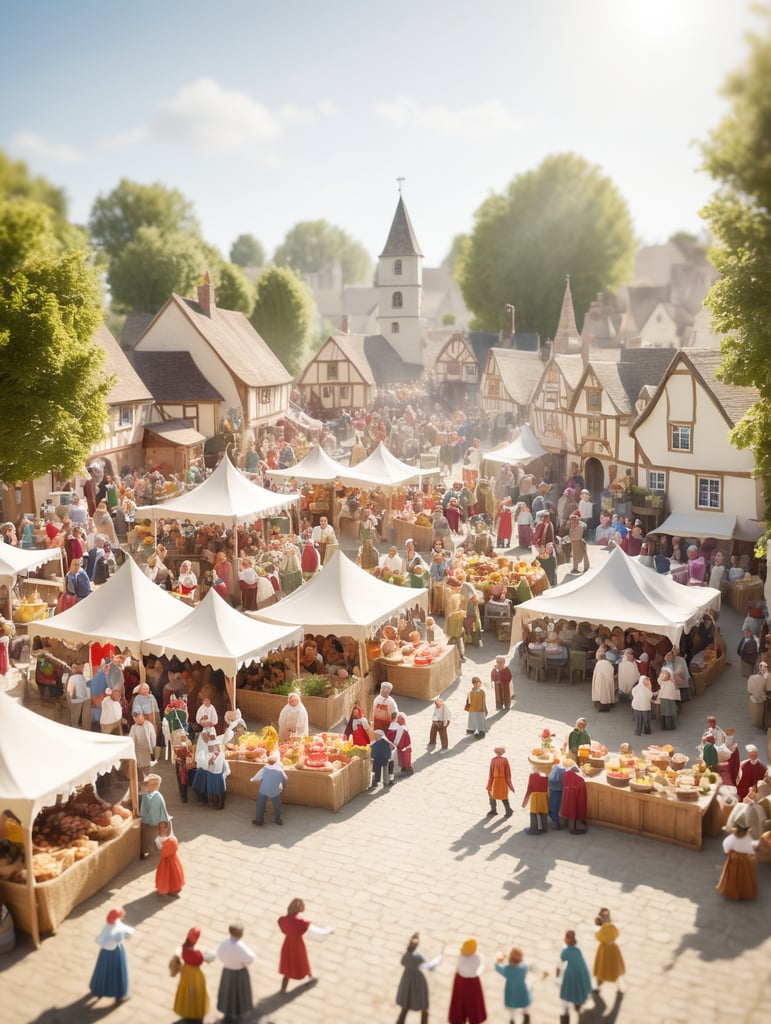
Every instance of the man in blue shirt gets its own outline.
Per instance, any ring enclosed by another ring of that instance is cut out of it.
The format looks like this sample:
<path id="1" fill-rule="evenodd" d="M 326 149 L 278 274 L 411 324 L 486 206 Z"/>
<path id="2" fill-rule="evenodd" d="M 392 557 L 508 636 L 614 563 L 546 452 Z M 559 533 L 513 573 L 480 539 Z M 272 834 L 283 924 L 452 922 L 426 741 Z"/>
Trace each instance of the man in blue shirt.
<path id="1" fill-rule="evenodd" d="M 281 814 L 281 793 L 288 780 L 286 773 L 280 763 L 279 756 L 275 751 L 268 756 L 268 763 L 254 775 L 250 781 L 260 783 L 260 788 L 256 803 L 256 816 L 252 823 L 258 826 L 262 826 L 264 821 L 264 812 L 267 799 L 271 800 L 276 825 L 283 825 Z"/>

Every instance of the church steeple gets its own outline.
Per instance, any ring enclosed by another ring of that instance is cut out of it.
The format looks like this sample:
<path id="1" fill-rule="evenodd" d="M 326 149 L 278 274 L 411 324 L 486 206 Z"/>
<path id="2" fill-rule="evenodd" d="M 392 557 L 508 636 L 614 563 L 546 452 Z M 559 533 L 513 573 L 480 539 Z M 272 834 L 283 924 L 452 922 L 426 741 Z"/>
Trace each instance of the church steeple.
<path id="1" fill-rule="evenodd" d="M 380 332 L 390 343 L 404 361 L 408 363 L 422 363 L 423 331 L 421 317 L 422 291 L 422 263 L 423 257 L 402 196 L 400 180 L 400 196 L 387 240 L 378 262 L 378 313 L 377 318 Z"/>
<path id="2" fill-rule="evenodd" d="M 566 277 L 566 284 L 558 327 L 554 336 L 552 352 L 556 354 L 577 350 L 580 343 L 580 334 L 577 327 L 570 285 L 570 278 L 569 273 Z"/>

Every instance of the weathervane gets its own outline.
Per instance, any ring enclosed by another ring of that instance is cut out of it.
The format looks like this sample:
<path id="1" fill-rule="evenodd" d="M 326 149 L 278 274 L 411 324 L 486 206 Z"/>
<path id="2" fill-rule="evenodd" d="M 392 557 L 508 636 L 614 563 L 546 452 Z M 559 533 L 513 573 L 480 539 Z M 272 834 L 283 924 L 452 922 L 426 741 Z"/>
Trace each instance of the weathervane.
<path id="1" fill-rule="evenodd" d="M 402 193 L 402 184 L 404 180 L 406 180 L 404 176 L 397 176 L 398 190 L 401 196 Z"/>

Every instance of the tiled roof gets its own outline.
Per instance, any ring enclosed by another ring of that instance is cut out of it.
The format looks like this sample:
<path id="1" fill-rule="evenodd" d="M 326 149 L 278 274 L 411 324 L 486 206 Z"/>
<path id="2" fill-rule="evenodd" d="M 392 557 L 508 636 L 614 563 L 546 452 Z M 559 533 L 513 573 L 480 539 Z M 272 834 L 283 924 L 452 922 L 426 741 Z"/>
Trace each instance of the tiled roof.
<path id="1" fill-rule="evenodd" d="M 558 354 L 553 357 L 553 362 L 557 365 L 571 390 L 575 390 L 581 378 L 584 368 L 584 363 L 581 355 L 574 355 Z"/>
<path id="2" fill-rule="evenodd" d="M 492 348 L 491 351 L 497 363 L 505 390 L 518 405 L 527 406 L 531 403 L 536 388 L 542 377 L 545 364 L 538 351 L 522 351 L 514 349 Z"/>
<path id="3" fill-rule="evenodd" d="M 206 439 L 205 435 L 196 430 L 191 422 L 185 419 L 175 419 L 145 425 L 145 431 L 156 435 L 174 444 L 185 447 L 203 444 Z"/>
<path id="4" fill-rule="evenodd" d="M 717 401 L 732 424 L 736 424 L 753 404 L 761 398 L 756 388 L 724 383 L 716 378 L 716 374 L 722 363 L 722 354 L 719 350 L 709 349 L 689 349 L 679 353 L 681 359 L 690 365 L 694 373 L 701 377 L 714 394 Z"/>
<path id="5" fill-rule="evenodd" d="M 246 385 L 252 387 L 276 386 L 291 383 L 293 377 L 242 313 L 213 307 L 211 317 L 205 313 L 197 301 L 186 299 L 174 294 L 170 300 L 176 304 L 231 372 Z"/>
<path id="6" fill-rule="evenodd" d="M 171 403 L 205 401 L 224 401 L 223 397 L 201 372 L 188 351 L 152 351 L 136 350 L 128 353 L 128 358 L 145 384 L 149 388 L 155 403 Z"/>
<path id="7" fill-rule="evenodd" d="M 594 372 L 600 384 L 609 396 L 620 413 L 627 415 L 634 413 L 635 404 L 643 387 L 647 385 L 656 388 L 662 379 L 675 354 L 675 350 L 667 349 L 640 348 L 624 350 L 621 361 L 590 361 L 591 368 Z"/>
<path id="8" fill-rule="evenodd" d="M 118 405 L 136 402 L 151 402 L 152 396 L 128 360 L 127 355 L 120 347 L 106 325 L 102 323 L 96 330 L 93 340 L 105 350 L 104 369 L 107 375 L 114 375 L 115 379 L 106 399 L 109 405 Z"/>
<path id="9" fill-rule="evenodd" d="M 380 385 L 386 383 L 399 383 L 418 380 L 422 374 L 424 369 L 422 363 L 414 364 L 404 362 L 388 340 L 382 334 L 366 336 L 364 340 L 364 353 L 376 383 Z"/>

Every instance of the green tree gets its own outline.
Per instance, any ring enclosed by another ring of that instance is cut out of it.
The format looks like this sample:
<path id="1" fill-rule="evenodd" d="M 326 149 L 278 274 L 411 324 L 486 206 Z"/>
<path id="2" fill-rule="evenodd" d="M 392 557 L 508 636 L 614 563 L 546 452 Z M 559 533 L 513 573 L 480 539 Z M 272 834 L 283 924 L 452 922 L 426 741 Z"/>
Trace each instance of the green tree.
<path id="1" fill-rule="evenodd" d="M 280 266 L 289 266 L 301 274 L 318 273 L 332 266 L 338 260 L 342 271 L 343 284 L 360 284 L 371 279 L 372 262 L 365 248 L 340 228 L 332 225 L 324 220 L 299 222 L 288 232 L 282 244 L 276 250 L 273 261 Z"/>
<path id="2" fill-rule="evenodd" d="M 291 373 L 296 374 L 301 367 L 305 346 L 311 339 L 316 318 L 316 308 L 312 295 L 307 287 L 291 268 L 274 266 L 268 268 L 261 274 L 256 287 L 256 299 L 253 312 L 250 318 L 252 324 L 278 358 Z"/>
<path id="3" fill-rule="evenodd" d="M 108 195 L 100 195 L 93 204 L 89 221 L 89 227 L 94 245 L 112 259 L 120 256 L 125 246 L 134 240 L 140 228 L 155 228 L 162 234 L 201 234 L 192 203 L 178 191 L 159 184 L 145 185 L 123 179 Z"/>
<path id="4" fill-rule="evenodd" d="M 67 200 L 63 190 L 53 185 L 44 178 L 31 175 L 26 163 L 12 161 L 0 151 L 0 199 L 28 198 L 47 207 L 51 215 L 50 225 L 56 238 L 67 248 L 87 248 L 89 243 L 86 231 L 69 223 L 67 219 Z"/>
<path id="5" fill-rule="evenodd" d="M 457 234 L 453 239 L 449 252 L 445 257 L 441 265 L 449 270 L 452 276 L 457 279 L 459 268 L 463 261 L 465 251 L 469 240 L 469 236 L 465 234 Z"/>
<path id="6" fill-rule="evenodd" d="M 242 267 L 249 267 L 260 268 L 265 264 L 265 250 L 261 242 L 252 234 L 244 233 L 239 236 L 232 245 L 230 251 L 230 259 L 232 263 Z"/>
<path id="7" fill-rule="evenodd" d="M 220 308 L 241 312 L 248 317 L 254 308 L 255 294 L 255 288 L 239 265 L 233 263 L 223 263 L 220 268 L 215 279 L 216 285 L 216 303 Z"/>
<path id="8" fill-rule="evenodd" d="M 104 352 L 92 339 L 102 316 L 102 298 L 97 275 L 84 251 L 65 251 L 55 232 L 54 216 L 46 207 L 26 199 L 0 200 L 0 465 L 0 479 L 10 482 L 35 478 L 53 470 L 66 477 L 81 468 L 94 443 L 102 437 L 107 414 L 105 398 L 111 382 L 103 373 Z"/>
<path id="9" fill-rule="evenodd" d="M 156 313 L 174 292 L 184 296 L 192 294 L 194 286 L 210 264 L 198 237 L 188 233 L 166 233 L 155 227 L 143 227 L 138 229 L 135 236 L 110 263 L 108 278 L 113 304 L 120 310 Z"/>
<path id="10" fill-rule="evenodd" d="M 517 326 L 524 331 L 538 331 L 542 337 L 552 337 L 557 327 L 564 291 L 565 274 L 570 273 L 572 297 L 579 317 L 600 290 L 612 289 L 627 279 L 632 267 L 635 243 L 629 208 L 614 184 L 595 167 L 574 153 L 548 156 L 539 167 L 515 178 L 503 195 L 491 195 L 475 213 L 475 226 L 464 248 L 458 272 L 464 300 L 475 315 L 477 327 L 493 332 L 504 328 L 506 322 L 505 305 L 512 302 L 517 308 Z"/>
<path id="11" fill-rule="evenodd" d="M 755 33 L 749 37 L 749 56 L 743 68 L 729 76 L 724 91 L 731 104 L 731 111 L 703 145 L 704 167 L 720 183 L 717 191 L 702 213 L 717 241 L 710 255 L 721 276 L 707 298 L 716 328 L 723 333 L 721 378 L 729 383 L 757 388 L 760 398 L 732 430 L 730 439 L 738 448 L 750 448 L 755 456 L 756 474 L 763 479 L 766 508 L 765 515 L 767 526 L 771 520 L 771 291 L 771 19 L 765 11 L 768 23 L 765 38 Z"/>

